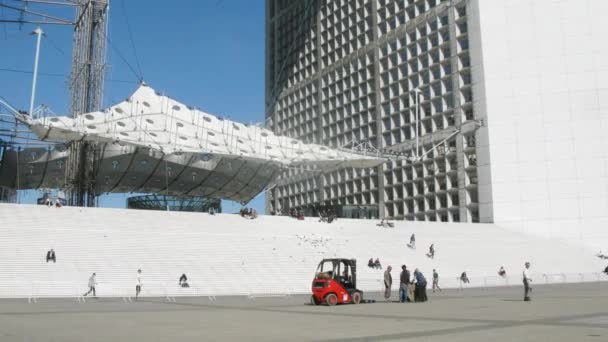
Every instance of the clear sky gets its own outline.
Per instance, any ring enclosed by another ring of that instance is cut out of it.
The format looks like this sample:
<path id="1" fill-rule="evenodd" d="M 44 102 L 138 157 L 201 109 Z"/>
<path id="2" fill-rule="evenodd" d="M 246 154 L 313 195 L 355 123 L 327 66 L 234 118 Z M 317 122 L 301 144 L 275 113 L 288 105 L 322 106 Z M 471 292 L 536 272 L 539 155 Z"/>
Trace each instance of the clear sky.
<path id="1" fill-rule="evenodd" d="M 263 0 L 182 0 L 176 1 L 144 0 L 110 0 L 110 19 L 107 80 L 105 88 L 104 106 L 126 99 L 137 86 L 137 74 L 141 73 L 145 81 L 154 88 L 181 102 L 243 123 L 264 122 L 264 23 L 265 9 Z M 29 71 L 33 69 L 35 38 L 29 34 L 36 27 L 32 25 L 0 24 L 0 95 L 21 109 L 28 109 L 31 86 L 31 74 L 11 71 L 5 69 Z M 42 26 L 47 35 L 42 41 L 36 104 L 46 104 L 56 113 L 67 113 L 69 106 L 69 92 L 67 82 L 71 63 L 72 27 Z M 101 206 L 124 207 L 127 195 L 104 195 L 100 200 Z M 260 195 L 249 204 L 259 212 L 264 210 L 264 196 Z M 32 203 L 39 194 L 31 192 L 21 195 L 22 203 Z M 241 205 L 225 201 L 223 211 L 236 212 Z M 16 18 L 15 11 L 0 8 L 0 18 Z M 53 13 L 68 18 L 74 17 L 71 9 L 53 10 Z M 1 4 L 18 3 L 12 0 L 0 0 Z M 133 45 L 129 37 L 129 30 L 133 38 Z"/>

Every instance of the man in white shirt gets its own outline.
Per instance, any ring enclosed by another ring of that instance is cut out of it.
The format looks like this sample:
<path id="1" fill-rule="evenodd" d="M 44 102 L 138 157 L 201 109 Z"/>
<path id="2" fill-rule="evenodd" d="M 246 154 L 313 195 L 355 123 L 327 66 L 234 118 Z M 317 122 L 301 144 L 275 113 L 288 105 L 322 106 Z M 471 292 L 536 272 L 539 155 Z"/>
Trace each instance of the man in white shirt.
<path id="1" fill-rule="evenodd" d="M 87 296 L 88 294 L 92 292 L 93 293 L 93 297 L 96 297 L 96 291 L 95 287 L 97 283 L 96 282 L 96 273 L 93 273 L 89 279 L 88 282 L 89 291 L 84 294 L 83 296 Z"/>
<path id="2" fill-rule="evenodd" d="M 525 266 L 523 273 L 523 280 L 525 293 L 524 296 L 524 301 L 529 301 L 531 300 L 530 296 L 532 279 L 530 277 L 530 273 L 529 269 L 530 267 L 530 263 L 526 261 Z"/>
<path id="3" fill-rule="evenodd" d="M 136 301 L 137 299 L 143 285 L 141 274 L 142 273 L 141 269 L 138 269 L 137 273 L 136 286 Z"/>

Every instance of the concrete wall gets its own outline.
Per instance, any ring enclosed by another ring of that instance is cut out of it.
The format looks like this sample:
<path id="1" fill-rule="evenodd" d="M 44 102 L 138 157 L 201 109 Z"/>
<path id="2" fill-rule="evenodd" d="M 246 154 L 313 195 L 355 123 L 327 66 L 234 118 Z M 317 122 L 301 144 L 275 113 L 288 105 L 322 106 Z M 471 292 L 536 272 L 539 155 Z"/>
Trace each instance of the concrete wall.
<path id="1" fill-rule="evenodd" d="M 478 105 L 487 109 L 488 143 L 491 160 L 492 201 L 494 222 L 533 233 L 564 238 L 588 240 L 596 227 L 608 225 L 608 76 L 608 47 L 606 43 L 608 2 L 601 0 L 512 0 L 502 1 L 476 0 L 470 4 L 479 11 L 479 45 L 483 59 L 474 66 L 478 85 L 484 84 Z"/>

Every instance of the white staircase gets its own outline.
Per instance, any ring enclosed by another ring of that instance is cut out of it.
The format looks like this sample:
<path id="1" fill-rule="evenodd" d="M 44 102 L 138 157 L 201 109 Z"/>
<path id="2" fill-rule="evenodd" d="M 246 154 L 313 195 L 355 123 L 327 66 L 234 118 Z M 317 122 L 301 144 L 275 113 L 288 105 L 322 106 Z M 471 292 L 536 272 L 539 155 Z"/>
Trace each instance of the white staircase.
<path id="1" fill-rule="evenodd" d="M 340 219 L 331 224 L 318 222 L 314 217 L 301 221 L 286 217 L 261 216 L 254 220 L 244 219 L 237 215 L 223 214 L 212 216 L 207 214 L 99 208 L 48 208 L 44 206 L 0 204 L 0 297 L 78 296 L 87 291 L 87 280 L 92 272 L 97 272 L 97 296 L 133 297 L 135 290 L 136 270 L 141 267 L 144 285 L 142 296 L 160 296 L 277 295 L 309 292 L 315 269 L 321 259 L 337 257 L 358 259 L 358 285 L 365 291 L 380 291 L 382 286 L 382 270 L 374 270 L 367 267 L 368 258 L 379 258 L 383 266 L 393 265 L 394 290 L 396 289 L 401 265 L 406 264 L 410 269 L 419 268 L 430 282 L 433 267 L 438 270 L 442 287 L 458 287 L 461 283 L 456 278 L 465 270 L 471 280 L 470 286 L 520 285 L 523 262 L 531 260 L 535 282 L 588 281 L 602 279 L 599 273 L 605 264 L 593 255 L 597 252 L 555 240 L 525 235 L 486 224 L 395 222 L 395 228 L 381 228 L 376 226 L 377 221 Z M 187 274 L 191 286 L 188 290 L 177 286 L 181 273 Z M 56 251 L 57 263 L 46 263 L 45 254 L 51 247 Z M 413 232 L 417 236 L 417 250 L 405 246 Z M 426 255 L 430 243 L 435 243 L 435 259 L 429 259 Z M 506 268 L 509 279 L 499 278 L 496 273 L 501 265 Z"/>

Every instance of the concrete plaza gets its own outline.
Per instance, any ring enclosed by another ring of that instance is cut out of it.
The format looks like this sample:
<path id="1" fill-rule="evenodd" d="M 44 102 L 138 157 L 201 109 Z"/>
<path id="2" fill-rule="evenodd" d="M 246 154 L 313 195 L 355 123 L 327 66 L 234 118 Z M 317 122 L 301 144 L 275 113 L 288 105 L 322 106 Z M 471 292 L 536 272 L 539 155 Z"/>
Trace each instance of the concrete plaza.
<path id="1" fill-rule="evenodd" d="M 539 286 L 534 287 L 532 302 L 522 302 L 522 287 L 480 289 L 448 290 L 434 294 L 429 291 L 430 302 L 413 304 L 379 301 L 373 304 L 347 305 L 332 307 L 308 305 L 308 296 L 281 298 L 220 297 L 214 301 L 207 298 L 176 298 L 176 302 L 167 302 L 162 298 L 144 298 L 137 302 L 130 303 L 114 298 L 88 298 L 84 304 L 72 299 L 41 299 L 31 304 L 22 299 L 0 299 L 0 341 L 113 341 L 204 341 L 208 340 L 295 341 L 468 341 L 608 341 L 608 282 Z M 378 293 L 367 297 L 379 299 Z M 397 292 L 393 291 L 393 299 L 397 300 Z"/>

